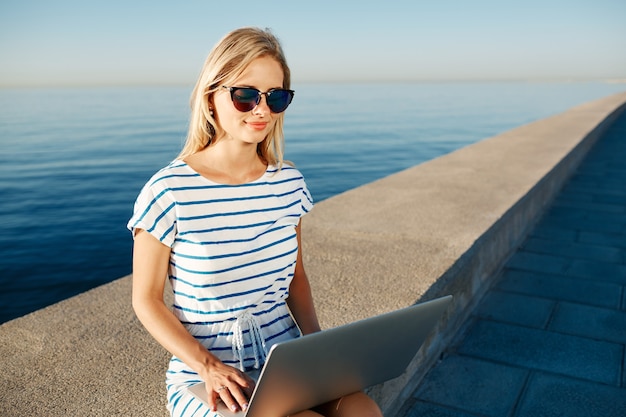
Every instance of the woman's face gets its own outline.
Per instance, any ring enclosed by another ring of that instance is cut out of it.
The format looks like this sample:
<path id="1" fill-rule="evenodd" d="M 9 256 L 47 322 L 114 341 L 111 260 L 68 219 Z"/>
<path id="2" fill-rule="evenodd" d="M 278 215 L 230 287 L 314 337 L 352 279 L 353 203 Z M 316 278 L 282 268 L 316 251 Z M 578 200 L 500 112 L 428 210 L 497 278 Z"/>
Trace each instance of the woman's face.
<path id="1" fill-rule="evenodd" d="M 266 96 L 262 95 L 260 103 L 252 110 L 247 112 L 241 112 L 234 107 L 229 90 L 221 87 L 213 96 L 214 117 L 227 138 L 252 144 L 257 144 L 263 141 L 271 130 L 278 119 L 282 115 L 271 112 L 267 105 Z M 270 57 L 260 57 L 251 62 L 242 74 L 227 87 L 252 87 L 266 93 L 270 88 L 283 88 L 283 73 L 281 65 L 274 59 Z M 215 138 L 219 141 L 222 137 Z"/>

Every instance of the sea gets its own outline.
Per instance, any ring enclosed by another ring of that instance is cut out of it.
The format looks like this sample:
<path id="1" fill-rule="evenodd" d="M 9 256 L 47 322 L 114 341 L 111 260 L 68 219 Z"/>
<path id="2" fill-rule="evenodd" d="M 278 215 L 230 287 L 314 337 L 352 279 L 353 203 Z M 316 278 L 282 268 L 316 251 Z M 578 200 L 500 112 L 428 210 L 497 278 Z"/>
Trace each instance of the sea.
<path id="1" fill-rule="evenodd" d="M 125 225 L 132 214 L 134 199 L 152 174 L 175 158 L 184 141 L 188 123 L 191 86 L 162 86 L 158 87 L 0 88 L 0 323 L 19 317 L 131 273 L 132 238 Z M 294 85 L 295 97 L 285 116 L 286 155 L 304 174 L 313 197 L 317 202 L 524 124 L 562 112 L 574 106 L 626 90 L 626 84 L 595 82 L 542 83 L 520 82 L 434 82 L 428 83 L 306 83 Z"/>

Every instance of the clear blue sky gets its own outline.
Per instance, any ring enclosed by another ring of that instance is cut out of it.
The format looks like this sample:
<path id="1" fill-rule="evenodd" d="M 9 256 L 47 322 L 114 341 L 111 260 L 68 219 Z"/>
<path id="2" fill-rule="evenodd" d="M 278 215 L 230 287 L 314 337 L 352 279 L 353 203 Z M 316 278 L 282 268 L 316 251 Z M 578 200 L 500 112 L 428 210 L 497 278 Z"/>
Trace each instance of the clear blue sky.
<path id="1" fill-rule="evenodd" d="M 147 84 L 193 84 L 209 49 L 227 32 L 237 27 L 251 25 L 272 28 L 282 41 L 296 82 L 313 81 L 550 79 L 555 80 L 604 79 L 626 79 L 626 0 L 497 0 L 367 1 L 327 1 L 167 0 L 0 0 L 0 85 Z"/>

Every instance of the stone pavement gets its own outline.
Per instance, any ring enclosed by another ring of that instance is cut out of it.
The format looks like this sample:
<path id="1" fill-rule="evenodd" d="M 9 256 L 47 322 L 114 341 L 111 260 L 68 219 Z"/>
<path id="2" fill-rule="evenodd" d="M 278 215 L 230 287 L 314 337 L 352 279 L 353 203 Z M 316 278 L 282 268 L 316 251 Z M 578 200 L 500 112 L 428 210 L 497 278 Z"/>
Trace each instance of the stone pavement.
<path id="1" fill-rule="evenodd" d="M 626 416 L 626 112 L 624 112 L 599 140 L 522 246 L 507 263 L 500 276 L 470 317 L 458 339 L 447 348 L 441 359 L 427 374 L 402 409 L 401 417 L 435 416 L 440 417 L 499 416 L 519 417 L 560 416 L 611 417 Z"/>

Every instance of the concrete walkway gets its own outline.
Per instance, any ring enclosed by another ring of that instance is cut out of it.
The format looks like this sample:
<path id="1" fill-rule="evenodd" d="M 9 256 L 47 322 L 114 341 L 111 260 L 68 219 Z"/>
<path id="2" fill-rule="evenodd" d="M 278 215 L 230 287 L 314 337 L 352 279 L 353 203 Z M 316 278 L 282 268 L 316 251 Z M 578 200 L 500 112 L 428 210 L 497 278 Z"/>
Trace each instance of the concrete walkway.
<path id="1" fill-rule="evenodd" d="M 507 263 L 501 275 L 468 320 L 461 335 L 445 352 L 442 359 L 431 369 L 405 404 L 400 417 L 525 416 L 611 417 L 626 416 L 626 111 L 599 140 L 522 246 Z"/>

